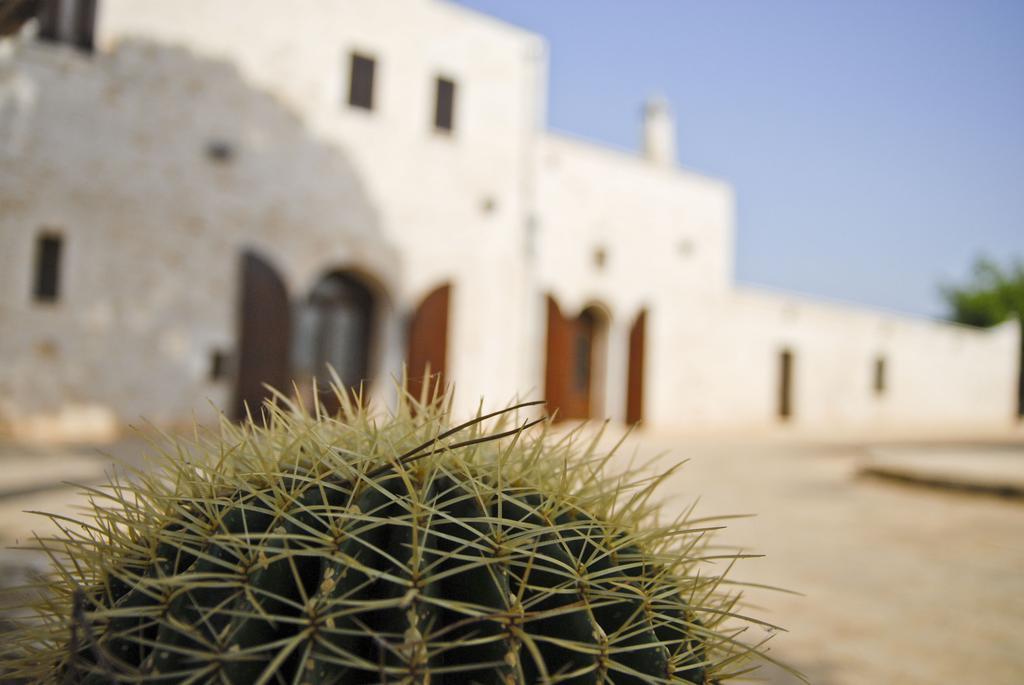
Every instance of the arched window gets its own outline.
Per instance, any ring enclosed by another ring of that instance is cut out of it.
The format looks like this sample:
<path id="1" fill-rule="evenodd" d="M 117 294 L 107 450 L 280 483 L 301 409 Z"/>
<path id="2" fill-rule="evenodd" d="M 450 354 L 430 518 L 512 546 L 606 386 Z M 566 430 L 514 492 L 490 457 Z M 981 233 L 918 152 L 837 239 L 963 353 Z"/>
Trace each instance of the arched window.
<path id="1" fill-rule="evenodd" d="M 304 370 L 314 377 L 322 388 L 326 388 L 331 379 L 329 367 L 334 369 L 345 387 L 355 389 L 368 380 L 374 308 L 372 293 L 358 278 L 347 272 L 334 272 L 322 278 L 312 290 L 302 316 L 301 329 L 307 339 L 299 341 L 308 367 Z"/>
<path id="2" fill-rule="evenodd" d="M 315 380 L 320 407 L 328 414 L 335 414 L 340 406 L 334 390 L 330 387 L 334 379 L 331 371 L 336 373 L 344 390 L 367 392 L 372 375 L 373 351 L 377 313 L 375 294 L 360 275 L 349 271 L 332 271 L 321 278 L 310 291 L 308 296 L 296 304 L 297 320 L 293 339 L 291 365 L 300 396 L 311 410 L 312 388 Z"/>

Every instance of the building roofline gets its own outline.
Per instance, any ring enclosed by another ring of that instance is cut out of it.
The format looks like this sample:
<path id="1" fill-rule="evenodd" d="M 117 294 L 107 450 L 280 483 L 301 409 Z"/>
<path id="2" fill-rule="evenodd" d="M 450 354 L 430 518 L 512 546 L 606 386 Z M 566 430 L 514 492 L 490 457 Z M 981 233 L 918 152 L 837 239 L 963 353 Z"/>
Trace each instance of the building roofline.
<path id="1" fill-rule="evenodd" d="M 605 155 L 612 158 L 616 161 L 625 161 L 633 163 L 639 167 L 657 173 L 664 173 L 691 181 L 695 180 L 722 186 L 732 189 L 732 184 L 724 178 L 710 175 L 678 165 L 668 166 L 655 163 L 645 159 L 638 150 L 597 140 L 584 135 L 555 128 L 546 127 L 541 131 L 541 135 L 559 141 L 577 145 L 586 148 L 590 151 Z"/>
<path id="2" fill-rule="evenodd" d="M 991 334 L 1002 328 L 1006 323 L 990 327 L 979 327 L 933 316 L 904 311 L 889 307 L 867 304 L 839 297 L 818 294 L 750 281 L 735 280 L 731 287 L 734 293 L 740 295 L 750 295 L 773 296 L 794 301 L 795 304 L 804 304 L 839 309 L 857 314 L 890 320 L 900 323 L 919 324 L 932 324 L 976 334 Z"/>
<path id="3" fill-rule="evenodd" d="M 531 30 L 487 13 L 458 3 L 453 0 L 429 0 L 432 4 L 440 6 L 457 13 L 462 13 L 471 16 L 474 20 L 486 22 L 506 30 L 510 30 L 519 33 L 523 37 L 527 37 L 540 42 L 546 45 L 547 41 L 543 35 Z"/>

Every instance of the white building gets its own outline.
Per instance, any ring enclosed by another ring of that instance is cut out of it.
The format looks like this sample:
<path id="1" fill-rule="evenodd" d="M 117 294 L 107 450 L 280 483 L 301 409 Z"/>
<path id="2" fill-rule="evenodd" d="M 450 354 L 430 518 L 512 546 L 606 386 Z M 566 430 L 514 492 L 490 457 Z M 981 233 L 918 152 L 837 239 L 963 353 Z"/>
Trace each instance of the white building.
<path id="1" fill-rule="evenodd" d="M 418 373 L 428 363 L 456 386 L 457 407 L 469 412 L 484 395 L 492 405 L 515 395 L 545 396 L 567 417 L 609 417 L 664 428 L 765 426 L 777 423 L 863 427 L 1006 426 L 1016 417 L 1019 332 L 1013 324 L 986 331 L 736 287 L 732 281 L 734 197 L 728 184 L 678 168 L 671 115 L 663 102 L 645 108 L 642 154 L 624 153 L 544 131 L 547 47 L 539 36 L 439 0 L 101 0 L 46 0 L 40 17 L 0 44 L 0 423 L 17 435 L 82 435 L 146 418 L 158 424 L 213 419 L 212 404 L 233 409 L 262 397 L 261 382 L 308 385 L 308 377 L 331 362 L 348 382 L 366 378 L 370 394 L 390 402 L 404 362 Z"/>

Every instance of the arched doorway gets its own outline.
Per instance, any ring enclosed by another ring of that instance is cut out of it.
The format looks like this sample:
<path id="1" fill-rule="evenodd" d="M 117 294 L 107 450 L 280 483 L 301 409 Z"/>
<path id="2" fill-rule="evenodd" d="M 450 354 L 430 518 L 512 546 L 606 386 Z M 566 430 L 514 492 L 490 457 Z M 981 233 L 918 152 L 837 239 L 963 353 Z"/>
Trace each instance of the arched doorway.
<path id="1" fill-rule="evenodd" d="M 349 271 L 336 271 L 323 276 L 312 289 L 308 298 L 301 306 L 294 361 L 297 377 L 306 394 L 315 379 L 321 406 L 328 413 L 336 413 L 340 404 L 330 386 L 333 379 L 330 369 L 334 370 L 346 390 L 366 389 L 371 375 L 371 353 L 375 322 L 375 303 L 373 294 L 361 278 Z"/>
<path id="2" fill-rule="evenodd" d="M 645 308 L 639 312 L 630 330 L 629 339 L 629 349 L 627 379 L 627 395 L 626 418 L 627 424 L 639 423 L 643 418 L 643 398 L 645 359 L 645 329 L 647 312 Z"/>
<path id="3" fill-rule="evenodd" d="M 595 307 L 588 307 L 576 318 L 565 318 L 553 297 L 548 296 L 548 326 L 545 383 L 545 394 L 549 411 L 556 412 L 557 420 L 587 419 L 592 416 L 594 407 L 602 389 L 603 367 L 600 340 L 606 324 L 605 316 Z"/>
<path id="4" fill-rule="evenodd" d="M 286 391 L 290 383 L 289 352 L 292 325 L 291 308 L 285 284 L 273 266 L 254 252 L 246 251 L 241 256 L 237 370 L 235 395 L 231 413 L 235 420 L 245 419 L 248 410 L 256 418 L 263 403 L 271 394 L 266 385 Z"/>
<path id="5" fill-rule="evenodd" d="M 446 380 L 448 313 L 451 286 L 444 284 L 429 293 L 416 309 L 411 320 L 408 335 L 407 364 L 407 390 L 415 398 L 424 398 L 428 401 L 434 399 L 434 390 L 439 387 L 443 390 Z M 428 367 L 431 375 L 426 395 L 423 394 L 423 380 Z"/>

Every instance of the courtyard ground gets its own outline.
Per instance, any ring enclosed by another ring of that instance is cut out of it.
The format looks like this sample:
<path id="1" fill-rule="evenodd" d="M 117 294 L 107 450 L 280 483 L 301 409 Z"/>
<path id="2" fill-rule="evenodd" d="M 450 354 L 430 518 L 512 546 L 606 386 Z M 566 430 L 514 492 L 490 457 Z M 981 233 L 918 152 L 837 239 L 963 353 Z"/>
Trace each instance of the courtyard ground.
<path id="1" fill-rule="evenodd" d="M 1011 459 L 1024 466 L 1024 439 L 933 444 L 879 445 L 851 439 L 822 441 L 790 436 L 770 436 L 754 439 L 638 435 L 627 444 L 623 457 L 635 446 L 643 457 L 665 451 L 664 464 L 687 458 L 687 464 L 662 487 L 668 508 L 679 509 L 699 498 L 699 514 L 757 514 L 751 517 L 729 521 L 720 541 L 765 556 L 740 562 L 733 573 L 737 579 L 784 587 L 803 594 L 751 591 L 752 612 L 789 630 L 772 638 L 772 655 L 794 666 L 819 685 L 886 683 L 927 684 L 946 682 L 1010 685 L 1024 682 L 1024 499 L 921 486 L 865 475 L 861 469 L 892 453 L 958 453 L 983 459 Z M 62 480 L 90 483 L 101 479 L 110 460 L 89 447 L 36 447 L 0 442 L 0 543 L 5 548 L 46 527 L 38 517 L 20 512 L 29 509 L 69 513 L 81 499 Z M 3 585 L 17 583 L 35 560 L 25 553 L 5 549 L 0 555 Z M 133 463 L 146 448 L 144 439 L 131 438 L 100 449 Z M 760 674 L 770 683 L 798 682 L 774 667 Z"/>
<path id="2" fill-rule="evenodd" d="M 800 591 L 801 596 L 755 590 L 748 597 L 759 608 L 758 615 L 789 630 L 772 638 L 772 654 L 802 671 L 813 684 L 824 685 L 883 683 L 980 683 L 1009 685 L 1024 682 L 1024 499 L 989 496 L 895 482 L 863 475 L 860 469 L 894 447 L 856 443 L 831 443 L 777 438 L 755 441 L 710 439 L 685 441 L 649 436 L 639 441 L 644 452 L 668 450 L 668 461 L 686 457 L 690 461 L 665 486 L 670 508 L 701 498 L 698 511 L 707 514 L 750 513 L 757 516 L 728 522 L 722 541 L 765 557 L 742 561 L 735 569 L 736 578 Z M 959 444 L 956 448 L 987 459 L 996 454 L 1024 462 L 1024 443 Z M 773 669 L 764 674 L 773 683 L 794 682 L 787 674 Z M 950 444 L 934 445 L 935 452 L 947 452 Z M 929 446 L 917 444 L 912 447 L 918 453 Z"/>

